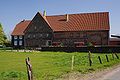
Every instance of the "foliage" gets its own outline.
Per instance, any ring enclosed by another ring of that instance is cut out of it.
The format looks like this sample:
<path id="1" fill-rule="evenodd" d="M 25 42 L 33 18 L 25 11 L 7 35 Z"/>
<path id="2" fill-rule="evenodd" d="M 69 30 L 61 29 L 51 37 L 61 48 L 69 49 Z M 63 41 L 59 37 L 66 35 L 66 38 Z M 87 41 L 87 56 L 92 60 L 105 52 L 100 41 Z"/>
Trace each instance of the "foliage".
<path id="1" fill-rule="evenodd" d="M 71 72 L 71 59 L 73 55 L 75 56 L 75 60 L 74 67 L 73 71 L 75 72 L 79 72 L 83 74 L 88 73 L 109 67 L 114 66 L 112 65 L 119 64 L 120 62 L 120 60 L 115 58 L 116 59 L 113 59 L 111 54 L 107 54 L 110 62 L 107 62 L 106 59 L 105 54 L 98 54 L 100 53 L 93 54 L 92 52 L 91 56 L 93 63 L 91 67 L 89 65 L 88 57 L 88 53 L 84 53 L 76 52 L 72 53 L 60 52 L 27 52 L 3 51 L 1 49 L 0 54 L 0 80 L 9 80 L 11 79 L 9 78 L 14 78 L 10 80 L 28 80 L 27 79 L 27 75 L 25 62 L 25 58 L 30 57 L 31 62 L 33 71 L 34 79 L 35 80 L 53 80 L 57 78 L 62 77 L 60 76 Z M 98 56 L 100 56 L 102 60 L 103 64 L 100 64 L 98 58 Z M 19 79 L 22 78 L 23 76 L 23 79 Z M 120 56 L 120 54 L 117 55 Z M 7 74 L 7 78 L 6 76 Z"/>
<path id="2" fill-rule="evenodd" d="M 10 79 L 24 79 L 26 75 L 25 73 L 21 72 L 13 71 L 9 71 L 11 72 L 2 72 L 0 76 L 1 76 L 3 80 Z"/>
<path id="3" fill-rule="evenodd" d="M 90 41 L 89 43 L 88 41 L 87 46 L 90 47 L 94 46 Z"/>
<path id="4" fill-rule="evenodd" d="M 0 45 L 2 45 L 7 42 L 7 38 L 3 30 L 2 24 L 0 22 Z"/>

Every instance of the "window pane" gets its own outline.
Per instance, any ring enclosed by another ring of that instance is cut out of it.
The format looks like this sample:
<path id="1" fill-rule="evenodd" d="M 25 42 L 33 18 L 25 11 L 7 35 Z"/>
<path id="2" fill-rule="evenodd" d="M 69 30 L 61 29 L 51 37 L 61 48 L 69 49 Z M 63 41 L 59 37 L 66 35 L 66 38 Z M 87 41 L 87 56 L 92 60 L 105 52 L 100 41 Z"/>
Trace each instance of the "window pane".
<path id="1" fill-rule="evenodd" d="M 19 45 L 22 45 L 22 41 L 19 41 Z"/>
<path id="2" fill-rule="evenodd" d="M 17 45 L 17 41 L 14 41 L 14 45 Z"/>
<path id="3" fill-rule="evenodd" d="M 22 36 L 19 36 L 19 39 L 22 39 Z"/>
<path id="4" fill-rule="evenodd" d="M 14 36 L 14 39 L 17 39 L 17 36 Z"/>

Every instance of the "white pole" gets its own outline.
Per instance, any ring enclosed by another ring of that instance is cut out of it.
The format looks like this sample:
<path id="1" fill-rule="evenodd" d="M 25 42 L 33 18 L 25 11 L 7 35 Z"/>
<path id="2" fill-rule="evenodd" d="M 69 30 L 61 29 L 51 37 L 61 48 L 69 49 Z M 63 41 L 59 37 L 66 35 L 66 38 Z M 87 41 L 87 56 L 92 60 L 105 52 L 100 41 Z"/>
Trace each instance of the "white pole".
<path id="1" fill-rule="evenodd" d="M 74 54 L 72 57 L 71 69 L 72 71 L 74 67 Z"/>

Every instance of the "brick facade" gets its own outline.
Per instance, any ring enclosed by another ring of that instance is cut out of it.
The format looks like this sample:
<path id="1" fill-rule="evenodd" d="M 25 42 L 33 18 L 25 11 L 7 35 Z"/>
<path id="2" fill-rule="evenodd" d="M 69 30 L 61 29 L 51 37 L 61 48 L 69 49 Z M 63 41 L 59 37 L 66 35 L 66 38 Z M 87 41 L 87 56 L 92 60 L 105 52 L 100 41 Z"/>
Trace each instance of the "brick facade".
<path id="1" fill-rule="evenodd" d="M 26 29 L 24 37 L 25 37 L 24 40 L 25 43 L 25 47 L 39 47 L 46 46 L 46 42 L 52 39 L 52 31 L 49 26 L 44 20 L 42 16 L 39 15 L 41 14 L 36 14 L 36 15 L 28 26 L 28 28 Z"/>
<path id="2" fill-rule="evenodd" d="M 88 45 L 86 44 L 90 42 L 94 45 L 108 45 L 109 33 L 109 31 L 78 31 L 80 32 L 77 31 L 75 32 L 58 32 L 54 33 L 53 43 L 54 42 L 58 42 L 63 43 L 64 46 L 75 46 L 75 43 L 79 42 L 83 42 L 85 46 L 86 45 Z"/>

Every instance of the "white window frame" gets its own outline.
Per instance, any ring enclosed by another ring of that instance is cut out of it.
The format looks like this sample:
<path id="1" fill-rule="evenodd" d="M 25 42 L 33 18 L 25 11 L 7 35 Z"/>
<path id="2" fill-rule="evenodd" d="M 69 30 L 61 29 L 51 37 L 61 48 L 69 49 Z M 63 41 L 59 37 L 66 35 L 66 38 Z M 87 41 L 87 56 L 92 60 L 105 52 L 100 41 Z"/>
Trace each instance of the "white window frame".
<path id="1" fill-rule="evenodd" d="M 29 38 L 32 36 L 29 34 L 28 37 Z"/>
<path id="2" fill-rule="evenodd" d="M 44 36 L 42 35 L 44 34 L 40 34 L 40 37 Z"/>
<path id="3" fill-rule="evenodd" d="M 14 41 L 14 45 L 17 46 L 18 45 L 17 42 L 18 41 Z"/>
<path id="4" fill-rule="evenodd" d="M 36 36 L 34 33 L 33 37 L 35 38 Z"/>
<path id="5" fill-rule="evenodd" d="M 49 37 L 49 34 L 46 34 L 47 37 Z"/>
<path id="6" fill-rule="evenodd" d="M 19 37 L 15 36 L 14 35 L 14 39 L 17 39 Z"/>
<path id="7" fill-rule="evenodd" d="M 22 39 L 24 37 L 20 36 L 19 35 L 19 39 Z"/>
<path id="8" fill-rule="evenodd" d="M 19 43 L 20 47 L 23 43 L 23 41 L 20 40 Z"/>
<path id="9" fill-rule="evenodd" d="M 37 29 L 36 25 L 35 27 L 34 25 L 35 31 Z"/>

